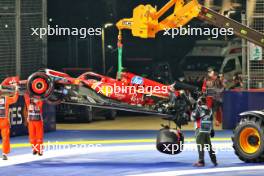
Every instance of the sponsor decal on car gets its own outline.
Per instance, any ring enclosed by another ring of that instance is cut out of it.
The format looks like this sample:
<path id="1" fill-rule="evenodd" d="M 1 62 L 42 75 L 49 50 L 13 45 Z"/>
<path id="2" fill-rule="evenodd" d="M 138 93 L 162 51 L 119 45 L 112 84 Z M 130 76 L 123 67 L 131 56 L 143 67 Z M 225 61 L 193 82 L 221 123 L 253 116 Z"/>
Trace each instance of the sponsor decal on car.
<path id="1" fill-rule="evenodd" d="M 144 83 L 143 78 L 138 76 L 134 76 L 131 81 L 132 84 L 136 84 L 141 85 Z"/>
<path id="2" fill-rule="evenodd" d="M 101 87 L 102 82 L 96 82 L 92 84 L 91 88 L 95 90 L 99 88 L 100 90 L 100 85 Z"/>

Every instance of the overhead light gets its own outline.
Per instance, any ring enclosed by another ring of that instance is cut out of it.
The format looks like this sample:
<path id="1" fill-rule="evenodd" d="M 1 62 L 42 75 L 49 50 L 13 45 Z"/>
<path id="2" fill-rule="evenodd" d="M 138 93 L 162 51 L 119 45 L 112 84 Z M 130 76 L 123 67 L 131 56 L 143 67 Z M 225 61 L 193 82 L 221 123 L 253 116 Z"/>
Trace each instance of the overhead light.
<path id="1" fill-rule="evenodd" d="M 107 45 L 107 49 L 108 48 L 112 50 L 113 48 L 113 46 L 111 45 Z"/>
<path id="2" fill-rule="evenodd" d="M 104 23 L 104 28 L 107 28 L 113 26 L 113 23 L 106 23 L 105 25 Z"/>

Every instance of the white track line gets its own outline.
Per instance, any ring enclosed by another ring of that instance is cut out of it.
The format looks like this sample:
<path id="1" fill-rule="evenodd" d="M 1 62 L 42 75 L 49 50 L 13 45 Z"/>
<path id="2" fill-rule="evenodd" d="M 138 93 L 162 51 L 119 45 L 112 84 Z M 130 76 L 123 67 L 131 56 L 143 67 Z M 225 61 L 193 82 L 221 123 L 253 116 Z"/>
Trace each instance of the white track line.
<path id="1" fill-rule="evenodd" d="M 9 166 L 21 164 L 48 159 L 59 157 L 66 157 L 76 155 L 84 155 L 94 153 L 110 152 L 127 151 L 137 151 L 152 150 L 156 149 L 154 145 L 130 145 L 128 146 L 110 146 L 104 147 L 90 148 L 78 149 L 64 150 L 48 151 L 44 152 L 44 155 L 40 157 L 41 156 L 34 156 L 31 154 L 25 154 L 13 156 L 10 156 L 8 160 L 4 161 L 0 160 L 0 167 L 4 167 Z"/>
<path id="2" fill-rule="evenodd" d="M 131 176 L 179 176 L 186 175 L 203 174 L 213 173 L 226 172 L 243 171 L 249 171 L 264 170 L 264 167 L 262 166 L 245 166 L 241 167 L 242 166 L 238 167 L 232 167 L 218 168 L 206 169 L 202 169 L 184 170 L 172 171 L 160 172 L 144 174 L 132 175 L 128 175 Z"/>
<path id="3" fill-rule="evenodd" d="M 2 161 L 0 157 L 0 167 L 3 167 L 15 165 L 26 163 L 48 159 L 59 157 L 67 157 L 77 155 L 83 155 L 95 153 L 111 152 L 134 151 L 148 151 L 152 150 L 154 151 L 156 150 L 156 146 L 152 144 L 146 144 L 144 145 L 132 145 L 112 146 L 108 146 L 84 148 L 73 149 L 55 150 L 44 151 L 44 155 L 40 157 L 41 156 L 34 156 L 30 153 L 31 154 L 25 154 L 12 156 L 11 155 L 7 161 Z M 217 143 L 213 146 L 217 149 L 221 149 L 227 146 L 232 146 L 232 144 L 230 143 Z M 195 149 L 196 147 L 195 143 L 190 144 L 186 144 L 185 148 L 188 152 L 188 149 Z"/>

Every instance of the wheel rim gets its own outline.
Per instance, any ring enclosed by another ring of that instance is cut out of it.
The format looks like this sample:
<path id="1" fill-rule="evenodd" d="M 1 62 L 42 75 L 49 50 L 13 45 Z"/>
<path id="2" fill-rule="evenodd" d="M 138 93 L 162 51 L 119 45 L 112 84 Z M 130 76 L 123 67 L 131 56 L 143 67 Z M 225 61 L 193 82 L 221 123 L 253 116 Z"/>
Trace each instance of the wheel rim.
<path id="1" fill-rule="evenodd" d="M 260 139 L 260 135 L 257 129 L 253 128 L 249 127 L 251 128 L 245 128 L 241 131 L 239 139 L 240 139 L 240 145 L 242 149 L 245 153 L 252 154 L 256 153 L 259 149 L 260 148 L 260 144 L 261 140 Z"/>
<path id="2" fill-rule="evenodd" d="M 47 90 L 48 86 L 48 85 L 45 79 L 41 78 L 36 78 L 38 79 L 33 80 L 32 85 L 32 89 L 35 93 L 40 94 L 42 94 Z"/>

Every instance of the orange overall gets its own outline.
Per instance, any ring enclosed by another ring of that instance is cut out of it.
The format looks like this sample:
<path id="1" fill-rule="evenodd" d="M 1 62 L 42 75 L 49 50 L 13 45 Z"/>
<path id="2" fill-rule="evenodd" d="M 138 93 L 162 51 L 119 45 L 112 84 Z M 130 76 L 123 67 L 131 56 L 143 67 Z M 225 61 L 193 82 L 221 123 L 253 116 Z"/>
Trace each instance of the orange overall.
<path id="1" fill-rule="evenodd" d="M 29 139 L 32 146 L 33 153 L 34 152 L 36 152 L 42 154 L 43 150 L 43 136 L 44 136 L 42 111 L 43 103 L 41 100 L 35 100 L 29 97 L 28 94 L 25 94 L 25 101 L 27 108 L 28 118 L 27 116 L 28 121 L 28 125 Z"/>
<path id="2" fill-rule="evenodd" d="M 16 103 L 18 99 L 19 95 L 19 93 L 17 92 L 13 95 L 15 96 L 0 96 L 0 128 L 2 139 L 2 152 L 3 154 L 7 154 L 10 153 L 10 130 L 9 113 L 9 106 L 12 104 Z"/>

